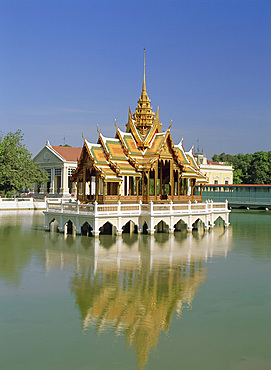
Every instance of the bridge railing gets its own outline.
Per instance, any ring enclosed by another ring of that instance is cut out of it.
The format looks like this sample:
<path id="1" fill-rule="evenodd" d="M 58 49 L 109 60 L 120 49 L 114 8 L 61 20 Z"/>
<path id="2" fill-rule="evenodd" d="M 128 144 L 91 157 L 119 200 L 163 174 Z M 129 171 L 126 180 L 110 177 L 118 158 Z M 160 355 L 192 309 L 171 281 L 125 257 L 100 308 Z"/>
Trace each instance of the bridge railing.
<path id="1" fill-rule="evenodd" d="M 224 211 L 224 212 L 228 210 L 228 206 L 227 201 L 225 202 L 213 203 L 212 201 L 208 202 L 207 201 L 203 203 L 193 203 L 189 202 L 185 204 L 173 204 L 175 203 L 171 202 L 168 204 L 151 204 L 151 213 L 155 215 L 156 214 L 183 214 L 187 213 L 192 214 L 213 212 Z"/>

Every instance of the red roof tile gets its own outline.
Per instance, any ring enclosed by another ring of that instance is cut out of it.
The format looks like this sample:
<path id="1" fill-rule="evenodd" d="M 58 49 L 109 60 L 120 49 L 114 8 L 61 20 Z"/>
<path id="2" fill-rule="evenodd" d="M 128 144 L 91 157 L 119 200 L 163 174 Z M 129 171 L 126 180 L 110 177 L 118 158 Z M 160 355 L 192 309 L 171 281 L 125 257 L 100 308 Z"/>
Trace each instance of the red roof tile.
<path id="1" fill-rule="evenodd" d="M 212 161 L 211 160 L 207 160 L 207 164 L 214 165 L 223 165 L 221 163 Z"/>
<path id="2" fill-rule="evenodd" d="M 67 161 L 74 161 L 76 162 L 78 158 L 79 159 L 82 149 L 82 148 L 73 147 L 57 146 L 52 146 L 53 149 L 57 152 Z"/>

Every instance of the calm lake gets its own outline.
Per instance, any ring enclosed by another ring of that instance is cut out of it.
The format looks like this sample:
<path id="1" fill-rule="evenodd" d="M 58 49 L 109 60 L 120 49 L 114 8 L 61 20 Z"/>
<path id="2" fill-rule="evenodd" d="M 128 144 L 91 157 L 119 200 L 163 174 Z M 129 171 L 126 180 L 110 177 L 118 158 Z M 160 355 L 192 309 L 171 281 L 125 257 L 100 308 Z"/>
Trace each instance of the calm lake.
<path id="1" fill-rule="evenodd" d="M 54 232 L 43 232 L 44 216 L 38 212 L 0 212 L 0 369 L 66 369 L 206 369 L 271 370 L 271 211 L 232 211 L 230 218 L 231 225 L 226 231 L 221 224 L 208 233 L 200 229 L 192 233 L 158 234 L 153 237 L 145 235 L 124 234 L 120 237 L 105 235 L 98 239 L 82 236 L 65 235 Z"/>

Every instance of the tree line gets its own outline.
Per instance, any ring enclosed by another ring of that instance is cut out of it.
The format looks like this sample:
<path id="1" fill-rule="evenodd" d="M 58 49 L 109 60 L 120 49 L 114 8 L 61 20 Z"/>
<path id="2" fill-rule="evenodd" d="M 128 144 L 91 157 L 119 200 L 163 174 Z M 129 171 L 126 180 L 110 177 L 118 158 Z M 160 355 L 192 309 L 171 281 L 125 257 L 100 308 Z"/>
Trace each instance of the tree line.
<path id="1" fill-rule="evenodd" d="M 271 184 L 271 151 L 265 152 L 261 151 L 250 154 L 242 154 L 232 155 L 223 153 L 219 154 L 213 154 L 212 160 L 216 162 L 225 162 L 233 165 L 234 170 L 233 177 L 233 182 L 236 184 Z"/>
<path id="2" fill-rule="evenodd" d="M 23 190 L 31 188 L 35 182 L 38 186 L 42 183 L 48 181 L 48 174 L 44 171 L 40 170 L 38 166 L 34 164 L 30 153 L 23 143 L 23 135 L 20 129 L 13 133 L 11 132 L 5 135 L 0 136 L 0 193 L 4 196 L 13 195 Z"/>

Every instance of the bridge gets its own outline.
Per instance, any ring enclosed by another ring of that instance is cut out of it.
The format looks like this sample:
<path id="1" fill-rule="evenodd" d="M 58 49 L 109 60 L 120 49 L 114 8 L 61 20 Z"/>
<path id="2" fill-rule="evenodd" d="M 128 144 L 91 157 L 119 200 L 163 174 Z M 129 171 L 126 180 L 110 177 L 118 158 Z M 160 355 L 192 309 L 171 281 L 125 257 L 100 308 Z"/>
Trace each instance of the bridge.
<path id="1" fill-rule="evenodd" d="M 145 233 L 152 235 L 156 232 L 168 231 L 170 234 L 185 227 L 189 233 L 196 227 L 199 222 L 202 222 L 206 231 L 215 226 L 215 221 L 219 218 L 223 220 L 225 227 L 229 226 L 229 211 L 227 201 L 216 203 L 212 201 L 207 201 L 203 203 L 175 203 L 171 202 L 162 204 L 156 204 L 152 202 L 144 204 L 140 201 L 137 203 L 129 204 L 118 202 L 114 204 L 99 204 L 96 202 L 89 204 L 84 204 L 74 201 L 69 201 L 51 202 L 47 200 L 46 204 L 45 219 L 45 229 L 50 231 L 50 226 L 55 220 L 58 225 L 58 231 L 66 233 L 73 233 L 81 235 L 92 235 L 96 237 L 110 224 L 112 233 L 119 235 L 128 227 L 130 232 Z"/>
<path id="2" fill-rule="evenodd" d="M 219 185 L 221 184 L 213 185 L 205 185 L 202 192 L 202 199 L 205 200 L 212 199 L 213 201 L 222 202 L 228 201 L 229 207 L 234 208 L 240 208 L 263 209 L 271 209 L 271 185 L 263 185 L 253 184 L 245 185 L 241 184 L 225 185 Z M 196 190 L 199 192 L 199 189 Z"/>

